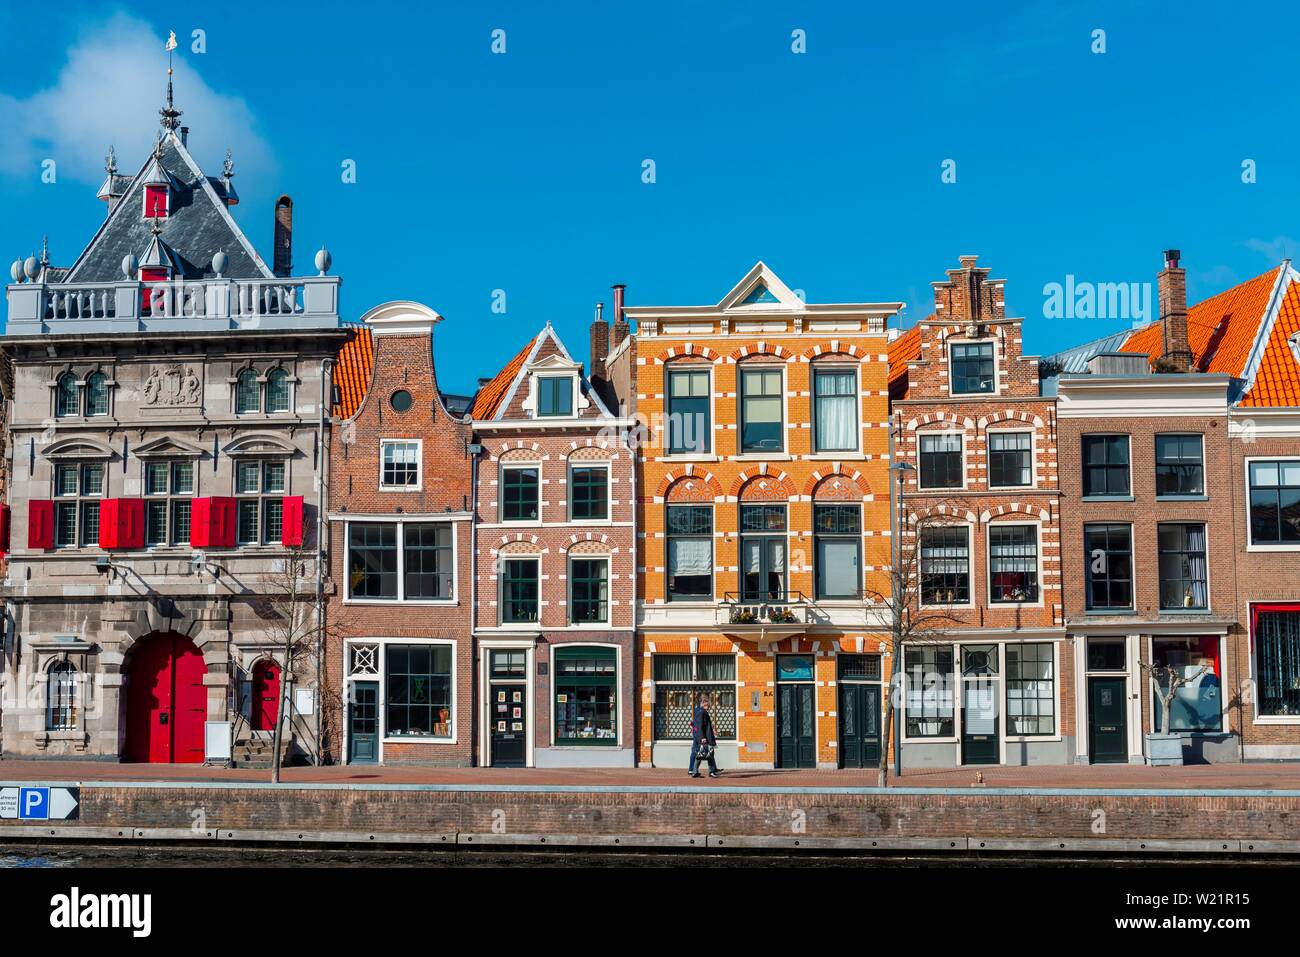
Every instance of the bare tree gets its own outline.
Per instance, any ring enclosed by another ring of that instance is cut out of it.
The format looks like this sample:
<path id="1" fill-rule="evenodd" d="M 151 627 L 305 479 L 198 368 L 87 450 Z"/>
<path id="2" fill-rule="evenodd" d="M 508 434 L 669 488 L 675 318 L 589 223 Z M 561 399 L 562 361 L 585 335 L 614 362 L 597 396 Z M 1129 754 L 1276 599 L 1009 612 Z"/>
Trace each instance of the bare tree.
<path id="1" fill-rule="evenodd" d="M 890 748 L 896 744 L 895 717 L 900 698 L 906 691 L 905 655 L 909 647 L 925 643 L 935 644 L 949 641 L 949 630 L 962 619 L 951 610 L 960 597 L 950 590 L 945 590 L 937 580 L 936 563 L 943 559 L 924 555 L 922 543 L 928 530 L 952 526 L 958 511 L 955 503 L 927 497 L 916 502 L 919 512 L 908 511 L 894 527 L 893 558 L 883 588 L 867 589 L 867 598 L 891 617 L 889 656 L 892 664 L 878 776 L 879 786 L 887 785 Z"/>
<path id="2" fill-rule="evenodd" d="M 1142 671 L 1150 676 L 1156 687 L 1157 696 L 1161 703 L 1161 735 L 1169 735 L 1172 702 L 1178 689 L 1194 682 L 1209 670 L 1209 666 L 1203 665 L 1193 674 L 1185 676 L 1178 674 L 1177 670 L 1169 664 L 1161 665 L 1139 661 L 1139 666 Z"/>

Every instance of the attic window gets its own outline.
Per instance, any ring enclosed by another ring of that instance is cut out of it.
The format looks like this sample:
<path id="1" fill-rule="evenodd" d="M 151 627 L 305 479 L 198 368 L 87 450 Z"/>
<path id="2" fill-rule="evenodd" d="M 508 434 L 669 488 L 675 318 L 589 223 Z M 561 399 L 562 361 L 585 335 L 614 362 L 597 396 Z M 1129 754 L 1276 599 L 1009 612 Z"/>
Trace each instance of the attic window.
<path id="1" fill-rule="evenodd" d="M 144 218 L 164 218 L 168 217 L 169 199 L 169 191 L 166 185 L 160 184 L 150 184 L 145 186 L 144 199 Z"/>
<path id="2" fill-rule="evenodd" d="M 541 416 L 571 416 L 573 412 L 573 376 L 539 376 L 537 382 L 538 397 L 537 414 Z"/>
<path id="3" fill-rule="evenodd" d="M 765 284 L 759 282 L 744 300 L 742 304 L 746 305 L 774 303 L 780 302 L 777 298 L 768 288 Z"/>

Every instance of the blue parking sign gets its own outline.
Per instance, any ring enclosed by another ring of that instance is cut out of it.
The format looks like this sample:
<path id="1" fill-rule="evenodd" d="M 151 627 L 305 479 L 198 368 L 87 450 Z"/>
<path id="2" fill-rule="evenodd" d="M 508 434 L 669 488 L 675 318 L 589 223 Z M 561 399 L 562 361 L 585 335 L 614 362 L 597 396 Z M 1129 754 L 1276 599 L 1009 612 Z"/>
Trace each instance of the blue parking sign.
<path id="1" fill-rule="evenodd" d="M 20 788 L 19 795 L 19 819 L 28 820 L 47 820 L 49 815 L 49 788 L 43 787 Z"/>

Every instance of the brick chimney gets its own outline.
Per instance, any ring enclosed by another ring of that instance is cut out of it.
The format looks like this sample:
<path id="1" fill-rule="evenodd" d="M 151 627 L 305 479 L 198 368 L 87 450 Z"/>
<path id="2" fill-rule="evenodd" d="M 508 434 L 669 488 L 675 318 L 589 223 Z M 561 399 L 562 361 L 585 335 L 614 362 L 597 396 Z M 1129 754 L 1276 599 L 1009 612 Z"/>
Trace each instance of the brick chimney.
<path id="1" fill-rule="evenodd" d="M 1185 271 L 1180 265 L 1180 251 L 1171 249 L 1164 252 L 1165 267 L 1158 275 L 1158 301 L 1162 331 L 1162 353 L 1160 358 L 1167 371 L 1186 372 L 1191 368 L 1192 360 L 1188 331 Z"/>
<path id="2" fill-rule="evenodd" d="M 283 195 L 276 201 L 275 210 L 273 260 L 273 274 L 278 277 L 289 277 L 292 273 L 292 231 L 293 203 L 289 195 Z"/>
<path id="3" fill-rule="evenodd" d="M 614 319 L 610 349 L 616 349 L 625 340 L 630 333 L 630 328 L 624 314 L 625 284 L 616 284 L 611 287 L 613 291 L 613 303 Z"/>
<path id="4" fill-rule="evenodd" d="M 589 377 L 593 379 L 602 379 L 606 376 L 605 361 L 609 353 L 610 341 L 609 323 L 603 318 L 603 303 L 598 302 L 595 307 L 595 314 L 590 329 L 590 356 Z"/>

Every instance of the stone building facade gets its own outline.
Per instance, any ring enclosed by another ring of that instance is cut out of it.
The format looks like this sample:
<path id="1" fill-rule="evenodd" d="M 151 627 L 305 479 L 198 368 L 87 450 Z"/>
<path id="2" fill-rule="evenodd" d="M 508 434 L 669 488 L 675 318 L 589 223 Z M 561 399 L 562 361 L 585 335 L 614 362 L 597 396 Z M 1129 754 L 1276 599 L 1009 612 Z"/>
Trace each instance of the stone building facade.
<path id="1" fill-rule="evenodd" d="M 422 304 L 398 301 L 374 307 L 361 319 L 361 328 L 340 354 L 329 502 L 331 592 L 324 686 L 335 696 L 328 745 L 329 759 L 342 762 L 466 766 L 473 764 L 474 714 L 472 623 L 474 580 L 472 561 L 472 437 L 465 400 L 439 391 L 434 362 L 434 328 L 442 317 Z"/>
<path id="2" fill-rule="evenodd" d="M 900 503 L 899 567 L 911 579 L 912 618 L 917 624 L 904 652 L 907 685 L 900 716 L 903 769 L 971 764 L 1067 763 L 1073 756 L 1072 686 L 1073 660 L 1064 638 L 1056 402 L 1040 393 L 1038 358 L 1023 354 L 1021 319 L 1006 316 L 1003 280 L 993 280 L 973 256 L 964 256 L 943 282 L 935 282 L 935 311 L 890 344 L 893 448 L 900 471 L 895 493 Z"/>
<path id="3" fill-rule="evenodd" d="M 878 595 L 887 594 L 890 516 L 886 322 L 901 303 L 807 304 L 760 262 L 719 303 L 699 306 L 638 306 L 625 309 L 638 330 L 630 344 L 616 343 L 607 364 L 610 382 L 635 382 L 635 400 L 623 402 L 638 418 L 638 657 L 642 660 L 638 764 L 683 768 L 688 762 L 693 704 L 702 694 L 710 698 L 721 767 L 872 767 L 879 761 L 888 614 Z"/>
<path id="4" fill-rule="evenodd" d="M 108 205 L 107 219 L 70 268 L 53 267 L 46 256 L 14 264 L 3 350 L 12 375 L 8 436 L 12 549 L 3 591 L 11 621 L 4 649 L 3 754 L 159 762 L 263 760 L 281 707 L 292 707 L 286 723 L 291 752 L 314 757 L 320 713 L 316 691 L 317 526 L 330 424 L 323 398 L 329 394 L 328 363 L 346 336 L 338 321 L 338 279 L 327 275 L 329 254 L 317 253 L 318 277 L 298 278 L 272 273 L 235 222 L 231 162 L 220 177 L 208 177 L 196 166 L 169 95 L 159 139 L 137 173 L 121 176 L 111 153 L 101 197 Z M 284 622 L 291 604 L 301 617 L 286 658 Z"/>
<path id="5" fill-rule="evenodd" d="M 472 409 L 477 446 L 475 523 L 477 694 L 481 703 L 479 760 L 482 765 L 557 767 L 634 766 L 636 753 L 635 562 L 635 470 L 626 421 L 614 414 L 549 324 L 496 375 L 481 386 Z"/>

